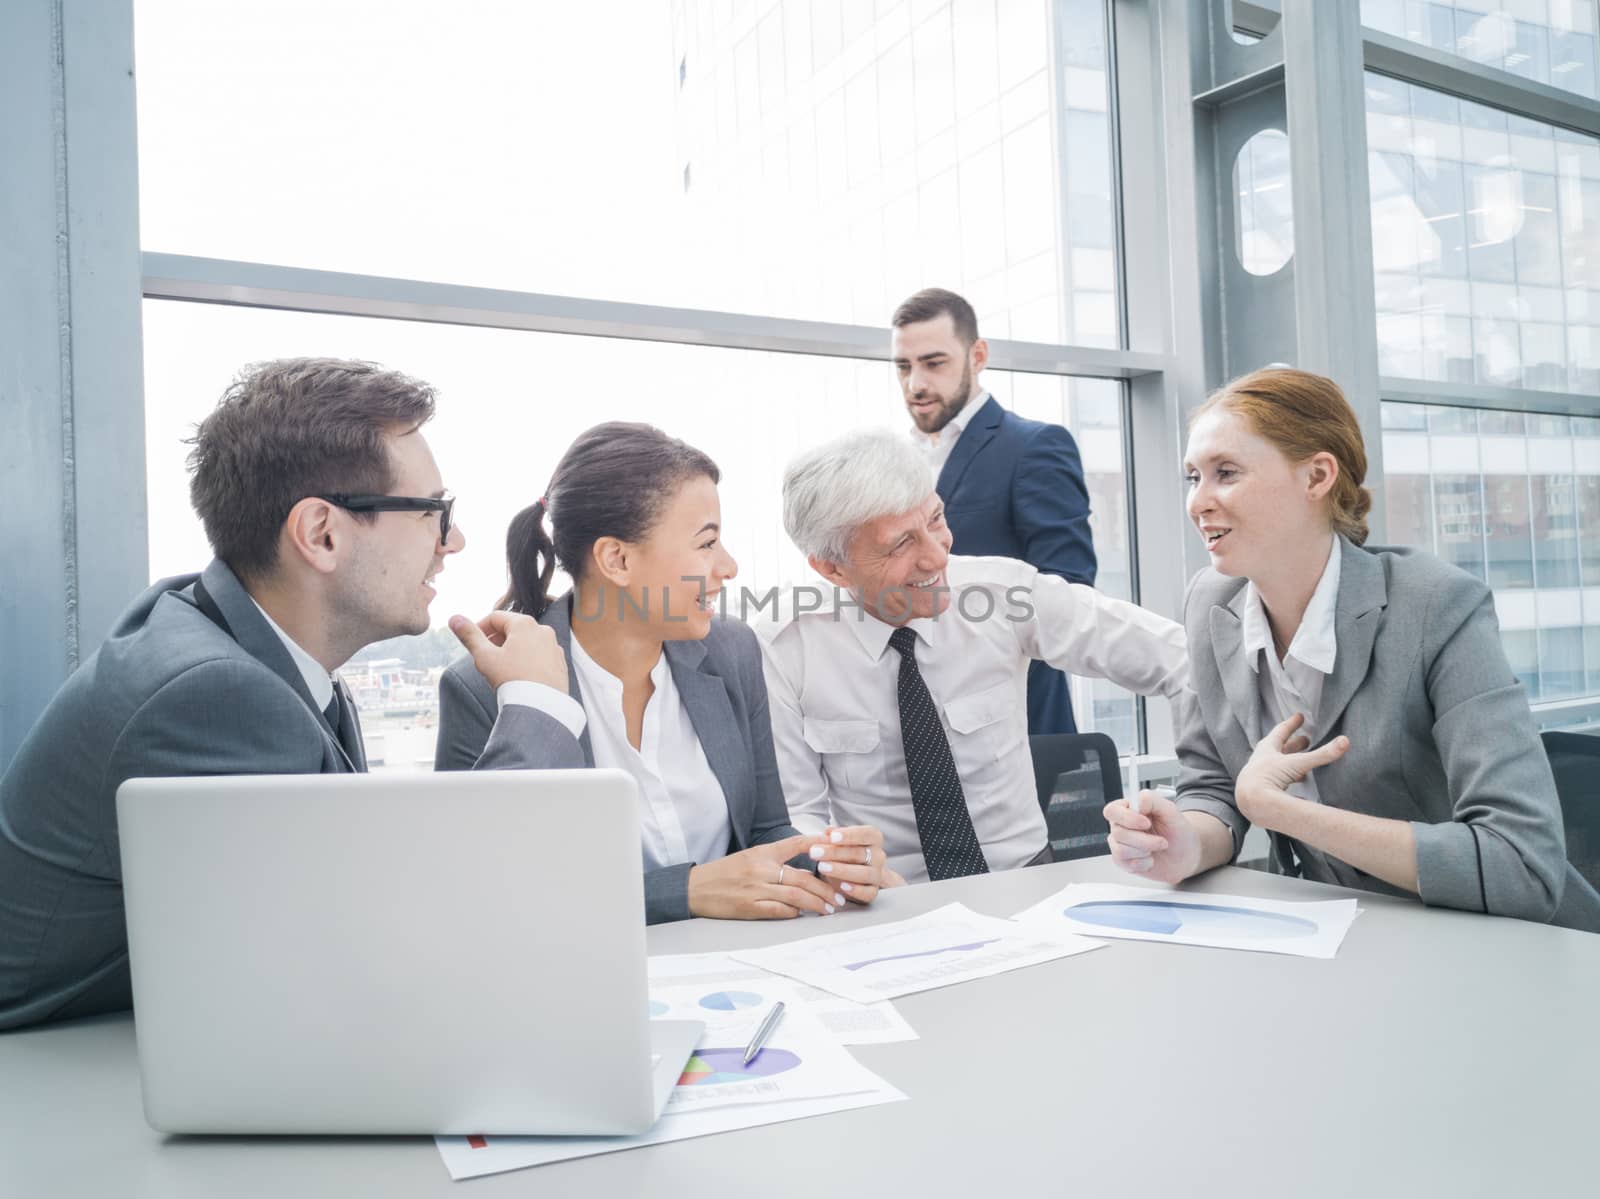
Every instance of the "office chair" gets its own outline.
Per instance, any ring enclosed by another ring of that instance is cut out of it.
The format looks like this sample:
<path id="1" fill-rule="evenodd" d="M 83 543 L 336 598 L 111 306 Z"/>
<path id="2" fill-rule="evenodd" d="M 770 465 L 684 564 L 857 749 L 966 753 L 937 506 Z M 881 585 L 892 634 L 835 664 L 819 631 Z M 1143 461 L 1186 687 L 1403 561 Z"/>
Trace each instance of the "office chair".
<path id="1" fill-rule="evenodd" d="M 1596 785 L 1600 772 L 1600 735 L 1546 731 L 1540 735 L 1553 772 L 1562 809 L 1568 859 L 1581 875 L 1600 891 L 1600 788 Z"/>
<path id="2" fill-rule="evenodd" d="M 1109 736 L 1098 733 L 1036 735 L 1029 737 L 1038 799 L 1046 820 L 1050 848 L 1057 862 L 1107 853 L 1108 827 L 1101 811 L 1106 803 L 1123 796 L 1117 751 Z"/>

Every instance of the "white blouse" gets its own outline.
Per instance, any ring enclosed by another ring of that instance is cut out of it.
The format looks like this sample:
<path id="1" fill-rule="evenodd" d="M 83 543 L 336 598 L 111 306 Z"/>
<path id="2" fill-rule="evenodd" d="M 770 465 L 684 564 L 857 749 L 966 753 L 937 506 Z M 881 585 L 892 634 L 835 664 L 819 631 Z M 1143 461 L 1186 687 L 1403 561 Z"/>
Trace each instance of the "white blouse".
<path id="1" fill-rule="evenodd" d="M 726 856 L 730 844 L 731 826 L 724 792 L 710 765 L 676 686 L 664 651 L 650 675 L 655 689 L 645 709 L 639 750 L 628 741 L 622 682 L 591 659 L 575 635 L 571 641 L 571 661 L 576 671 L 596 766 L 620 768 L 633 776 L 639 787 L 643 861 L 646 870 L 684 863 L 706 863 Z"/>
<path id="2" fill-rule="evenodd" d="M 1242 648 L 1258 681 L 1265 727 L 1249 731 L 1257 741 L 1279 723 L 1298 712 L 1306 718 L 1300 732 L 1315 746 L 1327 730 L 1320 724 L 1320 700 L 1326 678 L 1334 671 L 1337 651 L 1335 618 L 1341 565 L 1341 538 L 1335 533 L 1325 569 L 1282 661 L 1278 659 L 1265 606 L 1253 583 L 1247 585 L 1241 624 Z M 1319 796 L 1313 771 L 1303 780 L 1286 788 L 1289 793 L 1317 803 Z"/>

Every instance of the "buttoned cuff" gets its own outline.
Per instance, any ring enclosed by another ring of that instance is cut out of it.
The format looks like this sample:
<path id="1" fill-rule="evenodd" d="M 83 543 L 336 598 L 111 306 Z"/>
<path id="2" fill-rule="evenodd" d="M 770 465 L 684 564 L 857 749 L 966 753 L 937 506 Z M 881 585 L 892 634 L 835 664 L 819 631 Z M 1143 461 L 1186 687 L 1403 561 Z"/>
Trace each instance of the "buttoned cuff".
<path id="1" fill-rule="evenodd" d="M 586 715 L 581 705 L 569 695 L 545 684 L 527 680 L 512 680 L 500 685 L 496 692 L 497 702 L 502 708 L 512 703 L 533 708 L 555 718 L 567 728 L 574 738 L 580 738 L 586 726 Z"/>

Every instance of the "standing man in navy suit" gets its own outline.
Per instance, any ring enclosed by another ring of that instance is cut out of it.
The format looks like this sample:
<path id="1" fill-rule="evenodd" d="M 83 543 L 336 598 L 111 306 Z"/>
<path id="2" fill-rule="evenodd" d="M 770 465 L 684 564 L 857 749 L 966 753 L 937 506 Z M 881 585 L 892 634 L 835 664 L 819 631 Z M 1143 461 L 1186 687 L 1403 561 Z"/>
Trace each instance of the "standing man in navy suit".
<path id="1" fill-rule="evenodd" d="M 1096 562 L 1089 526 L 1089 500 L 1075 439 L 1063 426 L 1024 419 L 1004 410 L 978 381 L 988 359 L 988 344 L 979 337 L 975 312 L 963 296 L 930 287 L 902 302 L 892 317 L 892 357 L 914 428 L 913 435 L 935 472 L 956 554 L 1011 557 L 1075 583 L 1094 585 Z M 1028 674 L 1028 713 L 1030 734 L 1076 732 L 1066 674 L 1035 660 Z"/>

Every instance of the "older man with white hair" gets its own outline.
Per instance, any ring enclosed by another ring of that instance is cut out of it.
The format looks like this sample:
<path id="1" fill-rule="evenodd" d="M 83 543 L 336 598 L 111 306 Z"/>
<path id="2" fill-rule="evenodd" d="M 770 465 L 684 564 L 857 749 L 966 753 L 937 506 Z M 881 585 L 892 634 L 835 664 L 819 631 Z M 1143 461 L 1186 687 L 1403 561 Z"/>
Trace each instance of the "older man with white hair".
<path id="1" fill-rule="evenodd" d="M 804 830 L 868 823 L 881 828 L 890 865 L 909 881 L 936 880 L 1050 861 L 1046 826 L 1036 798 L 1027 731 L 1026 690 L 1029 663 L 1039 659 L 1078 676 L 1106 678 L 1134 692 L 1179 696 L 1188 682 L 1184 629 L 1171 620 L 1007 558 L 951 556 L 951 538 L 928 463 L 904 438 L 886 430 L 850 434 L 796 458 L 784 475 L 784 522 L 791 538 L 834 589 L 832 597 L 792 592 L 760 632 L 776 752 L 792 823 Z"/>

